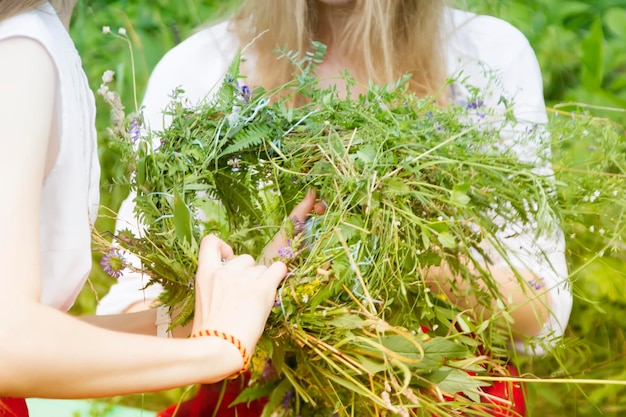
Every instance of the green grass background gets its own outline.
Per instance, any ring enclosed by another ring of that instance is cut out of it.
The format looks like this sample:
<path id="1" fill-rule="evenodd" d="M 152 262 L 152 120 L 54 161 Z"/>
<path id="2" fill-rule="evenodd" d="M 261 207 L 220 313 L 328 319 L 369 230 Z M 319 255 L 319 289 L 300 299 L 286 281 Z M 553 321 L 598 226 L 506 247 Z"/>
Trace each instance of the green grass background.
<path id="1" fill-rule="evenodd" d="M 543 73 L 546 99 L 549 105 L 572 102 L 612 108 L 610 110 L 588 110 L 596 115 L 610 118 L 624 125 L 626 102 L 626 0 L 594 0 L 576 1 L 554 0 L 460 0 L 462 7 L 504 18 L 523 31 L 536 51 Z M 71 30 L 94 92 L 99 87 L 102 73 L 109 68 L 117 72 L 113 88 L 120 93 L 124 104 L 131 112 L 134 107 L 134 79 L 140 101 L 151 70 L 165 52 L 190 35 L 199 26 L 228 14 L 238 4 L 239 0 L 79 0 L 74 16 Z M 626 352 L 623 320 L 625 316 L 626 298 L 624 274 L 624 254 L 617 254 L 596 260 L 574 277 L 575 304 L 568 332 L 567 346 L 554 357 L 523 359 L 522 371 L 544 376 L 563 376 L 571 374 L 578 378 L 595 378 L 609 380 L 626 380 Z M 536 384 L 529 387 L 532 416 L 626 416 L 626 388 L 605 384 L 590 385 Z M 101 140 L 100 155 L 102 167 L 102 206 L 116 210 L 128 190 L 114 181 L 122 173 L 117 156 Z M 78 314 L 93 312 L 98 298 L 106 293 L 113 281 L 100 271 L 95 254 L 94 270 L 89 283 L 81 294 L 72 312 Z M 109 401 L 155 410 L 178 400 L 186 389 L 115 398 Z M 102 34 L 102 26 L 109 26 L 114 33 L 123 26 L 132 42 L 136 72 L 132 71 L 128 44 L 114 36 Z M 103 139 L 108 122 L 108 106 L 98 98 L 98 129 Z M 103 215 L 96 224 L 100 231 L 112 230 L 113 220 Z M 582 263 L 588 258 L 583 254 L 573 254 Z M 586 145 L 582 144 L 573 151 L 580 151 Z"/>

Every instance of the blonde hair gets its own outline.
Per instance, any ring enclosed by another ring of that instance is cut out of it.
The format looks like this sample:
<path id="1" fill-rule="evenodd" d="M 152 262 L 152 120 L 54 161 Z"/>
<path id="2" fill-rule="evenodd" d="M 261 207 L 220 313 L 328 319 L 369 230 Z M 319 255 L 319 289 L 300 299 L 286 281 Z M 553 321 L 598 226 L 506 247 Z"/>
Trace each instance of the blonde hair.
<path id="1" fill-rule="evenodd" d="M 45 3 L 45 0 L 22 0 L 18 1 L 12 0 L 0 0 L 0 22 L 21 13 L 35 8 Z"/>
<path id="2" fill-rule="evenodd" d="M 421 95 L 436 94 L 444 84 L 446 79 L 445 60 L 442 38 L 442 28 L 445 0 L 353 0 L 345 25 L 340 32 L 334 34 L 333 53 L 346 58 L 359 73 L 351 75 L 361 82 L 373 81 L 378 84 L 392 83 L 409 72 L 412 76 L 409 85 L 412 90 Z M 311 42 L 316 39 L 316 30 L 318 22 L 318 2 L 314 0 L 246 0 L 235 15 L 230 24 L 238 36 L 241 46 L 254 42 L 249 48 L 254 52 L 254 74 L 246 74 L 254 81 L 266 88 L 272 88 L 283 84 L 291 79 L 294 69 L 292 64 L 285 59 L 279 60 L 273 52 L 276 48 L 297 51 L 302 55 L 311 49 Z M 268 32 L 255 39 L 263 30 Z"/>

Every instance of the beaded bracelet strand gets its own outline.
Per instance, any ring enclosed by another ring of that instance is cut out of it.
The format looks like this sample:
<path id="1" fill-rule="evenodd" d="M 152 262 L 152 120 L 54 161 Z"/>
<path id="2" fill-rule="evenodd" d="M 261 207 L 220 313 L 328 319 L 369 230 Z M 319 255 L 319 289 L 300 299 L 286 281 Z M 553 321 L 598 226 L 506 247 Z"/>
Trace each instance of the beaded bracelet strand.
<path id="1" fill-rule="evenodd" d="M 239 351 L 242 357 L 243 361 L 243 366 L 241 370 L 229 377 L 229 379 L 233 379 L 246 372 L 249 367 L 251 359 L 246 348 L 241 341 L 237 338 L 231 335 L 217 330 L 208 329 L 204 329 L 196 332 L 191 335 L 191 338 L 204 337 L 217 337 L 227 341 L 234 345 Z"/>

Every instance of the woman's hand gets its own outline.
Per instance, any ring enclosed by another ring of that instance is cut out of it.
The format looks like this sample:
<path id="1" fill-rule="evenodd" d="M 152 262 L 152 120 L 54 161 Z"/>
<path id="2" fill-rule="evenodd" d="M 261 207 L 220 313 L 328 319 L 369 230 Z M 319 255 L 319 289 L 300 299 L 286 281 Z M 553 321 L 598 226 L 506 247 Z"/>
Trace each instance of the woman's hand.
<path id="1" fill-rule="evenodd" d="M 301 202 L 294 207 L 289 215 L 289 219 L 293 222 L 296 234 L 300 234 L 303 230 L 308 217 L 312 214 L 316 214 L 320 215 L 325 213 L 326 205 L 323 201 L 317 201 L 317 191 L 310 189 Z M 261 259 L 262 263 L 267 265 L 279 256 L 279 250 L 284 247 L 288 246 L 288 236 L 285 230 L 281 229 L 265 249 Z"/>
<path id="2" fill-rule="evenodd" d="M 276 290 L 288 270 L 283 262 L 276 262 L 268 266 L 258 265 L 250 255 L 235 256 L 230 246 L 215 236 L 209 235 L 202 240 L 200 248 L 198 269 L 196 277 L 196 294 L 193 332 L 206 329 L 217 330 L 231 335 L 241 340 L 251 356 L 263 330 L 267 319 L 275 301 Z"/>

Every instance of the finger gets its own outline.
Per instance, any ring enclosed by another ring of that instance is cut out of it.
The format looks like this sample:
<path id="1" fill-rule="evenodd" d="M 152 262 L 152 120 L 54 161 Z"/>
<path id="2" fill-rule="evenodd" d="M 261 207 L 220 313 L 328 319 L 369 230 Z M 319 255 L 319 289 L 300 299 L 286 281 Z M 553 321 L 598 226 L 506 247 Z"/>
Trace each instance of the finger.
<path id="1" fill-rule="evenodd" d="M 313 207 L 313 212 L 316 214 L 321 215 L 325 213 L 327 207 L 327 203 L 323 200 L 316 202 Z"/>
<path id="2" fill-rule="evenodd" d="M 296 205 L 293 209 L 290 214 L 290 218 L 296 218 L 302 222 L 306 221 L 307 217 L 311 212 L 316 202 L 317 193 L 314 189 L 310 189 L 305 196 L 302 201 Z"/>
<path id="3" fill-rule="evenodd" d="M 261 275 L 260 279 L 267 282 L 272 284 L 274 289 L 278 288 L 281 282 L 285 277 L 287 273 L 287 266 L 282 262 L 275 262 L 269 266 L 265 272 Z"/>
<path id="4" fill-rule="evenodd" d="M 254 258 L 250 255 L 246 254 L 241 254 L 243 255 L 236 256 L 229 260 L 225 267 L 229 269 L 237 269 L 248 268 L 256 266 L 256 262 Z"/>
<path id="5" fill-rule="evenodd" d="M 199 266 L 198 273 L 208 268 L 212 270 L 221 266 L 221 260 L 223 259 L 230 260 L 234 258 L 234 254 L 232 248 L 227 244 L 216 236 L 214 235 L 207 235 L 202 239 L 199 252 L 198 259 Z"/>

